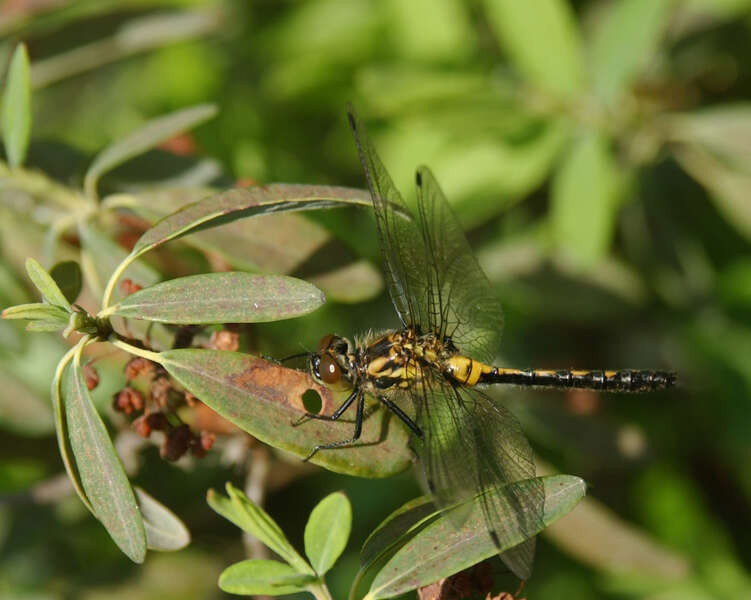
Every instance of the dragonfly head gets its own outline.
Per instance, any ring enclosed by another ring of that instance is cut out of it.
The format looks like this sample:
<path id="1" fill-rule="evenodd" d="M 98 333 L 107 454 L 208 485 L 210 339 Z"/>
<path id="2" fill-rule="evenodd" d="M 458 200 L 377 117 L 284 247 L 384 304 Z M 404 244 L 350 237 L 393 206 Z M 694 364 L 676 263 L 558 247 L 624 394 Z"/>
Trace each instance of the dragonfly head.
<path id="1" fill-rule="evenodd" d="M 353 347 L 351 341 L 345 338 L 329 334 L 321 339 L 316 350 L 310 357 L 310 371 L 315 380 L 332 389 L 342 389 L 351 388 L 353 384 L 353 370 L 354 359 L 352 351 Z"/>

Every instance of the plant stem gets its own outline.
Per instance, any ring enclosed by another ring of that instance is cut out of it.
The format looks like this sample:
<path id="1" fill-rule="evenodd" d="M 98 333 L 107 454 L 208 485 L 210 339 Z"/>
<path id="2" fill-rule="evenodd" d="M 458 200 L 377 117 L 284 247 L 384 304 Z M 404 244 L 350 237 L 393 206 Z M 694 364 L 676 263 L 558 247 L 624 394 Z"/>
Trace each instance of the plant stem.
<path id="1" fill-rule="evenodd" d="M 326 585 L 322 578 L 316 583 L 305 587 L 317 600 L 332 600 L 332 597 Z"/>
<path id="2" fill-rule="evenodd" d="M 162 360 L 160 353 L 147 350 L 132 345 L 120 339 L 112 339 L 112 335 L 109 341 L 115 346 L 127 352 L 154 362 L 161 364 Z"/>
<path id="3" fill-rule="evenodd" d="M 102 300 L 102 312 L 104 312 L 109 306 L 114 288 L 120 277 L 129 266 L 135 261 L 138 255 L 132 253 L 127 256 L 123 260 L 113 272 L 105 288 Z"/>

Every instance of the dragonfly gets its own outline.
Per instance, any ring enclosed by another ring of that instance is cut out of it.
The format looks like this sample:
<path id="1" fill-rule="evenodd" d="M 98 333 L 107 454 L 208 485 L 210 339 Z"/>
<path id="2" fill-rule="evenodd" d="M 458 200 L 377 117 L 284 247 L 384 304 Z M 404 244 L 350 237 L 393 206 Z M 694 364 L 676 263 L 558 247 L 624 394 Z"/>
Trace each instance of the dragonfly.
<path id="1" fill-rule="evenodd" d="M 474 499 L 480 503 L 487 532 L 507 567 L 523 581 L 531 576 L 536 533 L 543 529 L 544 487 L 536 475 L 532 449 L 513 413 L 483 391 L 493 384 L 555 388 L 573 388 L 620 392 L 642 392 L 664 389 L 676 384 L 673 372 L 644 370 L 583 370 L 517 369 L 495 366 L 491 363 L 500 344 L 503 316 L 500 302 L 477 261 L 457 218 L 431 171 L 425 165 L 416 169 L 417 217 L 411 212 L 384 166 L 353 108 L 347 105 L 348 120 L 371 194 L 387 285 L 401 328 L 352 340 L 333 334 L 325 335 L 308 359 L 312 377 L 329 388 L 350 391 L 343 403 L 330 415 L 306 413 L 298 423 L 308 418 L 337 421 L 353 403 L 356 411 L 352 438 L 315 446 L 304 460 L 318 452 L 355 444 L 361 435 L 366 396 L 374 397 L 406 425 L 413 435 L 424 482 L 439 508 L 453 508 Z M 511 535 L 525 542 L 501 552 L 501 541 Z M 509 485 L 522 479 L 534 484 L 521 488 Z"/>

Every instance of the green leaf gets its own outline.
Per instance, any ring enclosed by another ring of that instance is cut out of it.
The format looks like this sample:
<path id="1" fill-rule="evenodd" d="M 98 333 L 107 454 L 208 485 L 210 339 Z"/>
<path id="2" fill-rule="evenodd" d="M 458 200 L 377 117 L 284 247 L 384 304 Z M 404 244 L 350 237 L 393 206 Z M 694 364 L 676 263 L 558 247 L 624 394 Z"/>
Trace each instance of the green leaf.
<path id="1" fill-rule="evenodd" d="M 59 306 L 45 303 L 32 303 L 8 307 L 2 311 L 2 319 L 19 319 L 36 320 L 59 321 L 65 326 L 69 318 L 69 313 Z"/>
<path id="2" fill-rule="evenodd" d="M 751 239 L 751 204 L 748 200 L 751 196 L 751 174 L 732 169 L 727 166 L 703 148 L 697 145 L 685 145 L 675 150 L 675 155 L 682 168 L 707 189 L 717 210 L 727 223 L 747 239 Z"/>
<path id="3" fill-rule="evenodd" d="M 293 272 L 302 264 L 330 238 L 328 232 L 319 225 L 300 215 L 290 213 L 262 214 L 258 218 L 240 220 L 218 227 L 201 231 L 185 238 L 185 243 L 211 255 L 216 255 L 236 269 L 270 273 L 287 274 Z"/>
<path id="4" fill-rule="evenodd" d="M 44 303 L 30 303 L 9 307 L 3 310 L 1 318 L 10 320 L 17 319 L 23 319 L 31 321 L 25 326 L 28 331 L 42 332 L 57 331 L 65 328 L 68 326 L 71 315 L 62 308 L 55 305 Z"/>
<path id="5" fill-rule="evenodd" d="M 243 219 L 192 234 L 184 239 L 185 243 L 208 254 L 217 256 L 235 269 L 269 273 L 287 274 L 294 271 L 331 237 L 325 228 L 302 215 L 287 212 L 272 214 L 265 214 L 255 219 Z M 134 203 L 130 206 L 134 212 L 154 224 L 160 219 L 205 197 L 208 192 L 196 188 L 182 189 L 150 190 L 132 197 Z"/>
<path id="6" fill-rule="evenodd" d="M 62 385 L 73 377 L 73 368 L 70 362 L 73 354 L 78 348 L 72 348 L 61 360 L 56 369 L 51 388 L 51 394 L 54 411 L 55 427 L 59 450 L 67 473 L 79 498 L 91 513 L 95 514 L 94 509 L 86 496 L 70 442 Z"/>
<path id="7" fill-rule="evenodd" d="M 595 93 L 607 104 L 612 104 L 627 87 L 631 85 L 654 55 L 670 15 L 673 3 L 669 0 L 618 0 L 607 7 L 607 13 L 600 23 L 595 33 L 590 54 L 592 58 L 593 82 Z"/>
<path id="8" fill-rule="evenodd" d="M 50 275 L 69 302 L 74 303 L 81 291 L 82 287 L 82 278 L 80 266 L 76 261 L 63 261 L 54 265 L 50 271 Z"/>
<path id="9" fill-rule="evenodd" d="M 25 45 L 21 42 L 16 48 L 10 63 L 8 74 L 2 100 L 2 121 L 3 139 L 8 162 L 12 169 L 23 164 L 28 147 L 31 128 L 31 91 L 29 73 L 29 60 Z"/>
<path id="10" fill-rule="evenodd" d="M 313 568 L 319 577 L 325 574 L 333 565 L 345 548 L 350 534 L 351 528 L 352 515 L 350 502 L 342 492 L 336 492 L 329 495 L 316 505 L 311 513 L 305 528 L 304 538 L 306 554 Z"/>
<path id="11" fill-rule="evenodd" d="M 700 110 L 664 117 L 661 127 L 666 127 L 671 140 L 700 147 L 727 168 L 736 170 L 751 176 L 751 102 L 739 102 L 737 103 L 720 105 Z"/>
<path id="12" fill-rule="evenodd" d="M 270 184 L 242 189 L 231 189 L 191 204 L 159 221 L 156 225 L 144 233 L 133 248 L 132 255 L 138 256 L 168 241 L 199 231 L 225 224 L 246 217 L 277 212 L 329 208 L 354 204 L 372 207 L 369 193 L 363 190 L 330 186 L 314 186 L 290 184 Z"/>
<path id="13" fill-rule="evenodd" d="M 68 325 L 68 321 L 63 322 L 56 320 L 50 320 L 48 321 L 42 320 L 28 322 L 25 329 L 30 332 L 53 332 L 62 330 Z"/>
<path id="14" fill-rule="evenodd" d="M 25 265 L 28 274 L 35 286 L 47 302 L 51 304 L 62 308 L 71 313 L 72 309 L 70 302 L 66 298 L 54 280 L 40 264 L 32 258 L 27 258 Z"/>
<path id="15" fill-rule="evenodd" d="M 234 594 L 251 595 L 268 595 L 272 596 L 290 594 L 304 591 L 307 584 L 316 580 L 315 576 L 309 575 L 302 575 L 286 564 L 274 560 L 256 559 L 250 559 L 232 565 L 223 571 L 218 579 L 219 586 L 223 591 Z"/>
<path id="16" fill-rule="evenodd" d="M 394 49 L 404 62 L 429 63 L 454 63 L 472 55 L 477 39 L 470 22 L 468 5 L 460 0 L 411 0 L 407 2 L 398 1 L 387 2 L 390 14 Z"/>
<path id="17" fill-rule="evenodd" d="M 383 139 L 384 156 L 388 156 L 390 171 L 398 188 L 409 189 L 414 185 L 414 157 L 419 156 L 429 164 L 439 179 L 441 185 L 465 227 L 486 223 L 491 216 L 497 215 L 518 199 L 526 197 L 543 184 L 571 137 L 571 125 L 563 119 L 533 120 L 517 109 L 518 120 L 528 122 L 524 128 L 502 125 L 498 136 L 487 130 L 487 126 L 479 128 L 470 135 L 465 132 L 467 119 L 474 118 L 475 122 L 486 123 L 490 118 L 495 123 L 508 117 L 503 114 L 505 105 L 490 113 L 484 112 L 471 116 L 455 114 L 451 116 L 452 122 L 465 124 L 449 126 L 442 110 L 435 118 L 442 123 L 441 129 L 427 121 L 425 117 L 403 117 Z"/>
<path id="18" fill-rule="evenodd" d="M 102 151 L 94 160 L 85 176 L 84 183 L 84 189 L 87 196 L 91 198 L 96 198 L 96 187 L 98 179 L 105 173 L 134 157 L 147 151 L 160 143 L 213 117 L 217 111 L 216 105 L 204 104 L 180 110 L 147 122 L 144 126 Z"/>
<path id="19" fill-rule="evenodd" d="M 536 0 L 532 2 L 522 2 L 518 0 L 485 0 L 485 8 L 490 26 L 518 70 L 533 84 L 542 89 L 564 98 L 571 98 L 583 92 L 584 70 L 580 36 L 575 18 L 567 0 Z"/>
<path id="20" fill-rule="evenodd" d="M 183 277 L 166 281 L 130 294 L 101 314 L 180 324 L 245 323 L 273 321 L 300 316 L 316 309 L 324 303 L 323 294 L 314 286 L 300 279 L 278 275 L 259 275 L 240 272 L 222 272 Z"/>
<path id="21" fill-rule="evenodd" d="M 382 522 L 376 528 L 368 537 L 363 545 L 360 556 L 360 561 L 363 569 L 367 568 L 401 541 L 413 535 L 415 527 L 436 516 L 437 510 L 431 496 L 421 496 L 406 503 L 392 513 Z"/>
<path id="22" fill-rule="evenodd" d="M 333 422 L 312 420 L 292 426 L 304 413 L 302 395 L 309 389 L 315 390 L 322 398 L 322 414 L 331 414 L 337 406 L 329 389 L 319 385 L 306 373 L 282 367 L 247 354 L 201 349 L 178 349 L 158 353 L 154 358 L 183 386 L 213 410 L 263 442 L 305 458 L 314 446 L 353 437 L 353 422 L 345 417 Z M 365 477 L 386 477 L 402 471 L 411 465 L 411 454 L 408 448 L 408 432 L 386 411 L 377 411 L 364 421 L 361 438 L 354 446 L 317 452 L 310 461 L 333 471 Z"/>
<path id="23" fill-rule="evenodd" d="M 80 358 L 83 346 L 80 342 L 72 365 L 64 371 L 61 388 L 65 411 L 65 429 L 82 487 L 95 515 L 102 523 L 119 548 L 134 562 L 143 563 L 146 550 L 146 539 L 143 522 L 131 487 L 105 427 L 93 404 L 83 377 Z"/>
<path id="24" fill-rule="evenodd" d="M 143 521 L 147 545 L 149 549 L 164 551 L 171 551 L 178 550 L 188 545 L 190 541 L 190 533 L 182 521 L 170 510 L 139 487 L 134 487 L 136 497 Z"/>
<path id="25" fill-rule="evenodd" d="M 615 218 L 621 194 L 621 180 L 606 138 L 596 132 L 590 132 L 577 141 L 559 168 L 552 185 L 551 212 L 550 216 L 554 240 L 565 256 L 581 267 L 589 267 L 604 257 L 608 250 L 613 233 Z"/>
<path id="26" fill-rule="evenodd" d="M 329 300 L 345 303 L 359 303 L 376 297 L 383 289 L 383 280 L 380 272 L 369 261 L 361 260 L 319 275 L 312 276 L 308 279 L 324 292 Z"/>
<path id="27" fill-rule="evenodd" d="M 373 581 L 366 599 L 371 600 L 396 596 L 454 574 L 498 553 L 497 549 L 487 533 L 481 503 L 479 500 L 473 502 L 469 514 L 461 528 L 457 529 L 448 518 L 440 518 L 428 524 L 406 543 L 381 569 Z M 543 520 L 545 527 L 570 511 L 585 494 L 585 485 L 583 479 L 565 474 L 540 478 L 545 486 L 545 500 Z M 520 531 L 515 535 L 511 534 L 500 540 L 500 549 L 505 550 L 525 541 Z M 522 495 L 532 483 L 532 479 L 508 484 L 516 487 Z M 452 510 L 466 510 L 466 506 L 460 506 Z M 513 515 L 507 515 L 507 519 L 514 520 Z M 509 531 L 519 528 L 509 527 Z"/>
<path id="28" fill-rule="evenodd" d="M 242 492 L 227 482 L 226 489 L 230 498 L 224 498 L 212 490 L 207 493 L 207 501 L 212 509 L 255 537 L 286 561 L 295 570 L 296 574 L 315 575 L 315 573 L 304 559 L 296 552 L 274 520 L 261 508 L 248 499 Z"/>

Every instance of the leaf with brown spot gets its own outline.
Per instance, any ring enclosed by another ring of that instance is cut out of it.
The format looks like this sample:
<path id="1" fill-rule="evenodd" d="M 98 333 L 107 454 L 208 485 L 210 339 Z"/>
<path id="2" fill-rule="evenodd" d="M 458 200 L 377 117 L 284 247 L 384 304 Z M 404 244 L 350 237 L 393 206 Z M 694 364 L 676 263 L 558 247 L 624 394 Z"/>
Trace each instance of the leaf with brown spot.
<path id="1" fill-rule="evenodd" d="M 160 353 L 157 359 L 171 375 L 191 393 L 226 419 L 266 443 L 304 458 L 315 445 L 351 438 L 354 430 L 353 416 L 347 413 L 336 422 L 309 420 L 297 426 L 291 425 L 303 415 L 302 395 L 309 389 L 315 390 L 322 399 L 321 414 L 331 414 L 337 406 L 329 390 L 317 384 L 307 373 L 289 369 L 248 354 L 202 349 L 176 349 Z M 361 438 L 351 447 L 320 451 L 310 461 L 336 472 L 366 477 L 387 477 L 404 470 L 411 464 L 411 452 L 407 449 L 408 433 L 386 410 L 379 410 L 364 420 Z"/>

